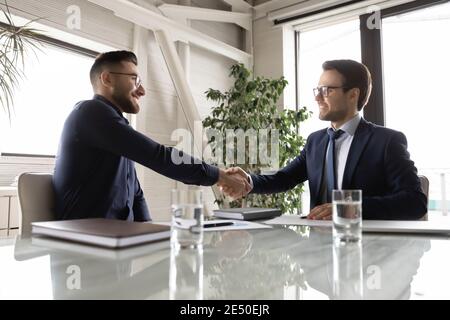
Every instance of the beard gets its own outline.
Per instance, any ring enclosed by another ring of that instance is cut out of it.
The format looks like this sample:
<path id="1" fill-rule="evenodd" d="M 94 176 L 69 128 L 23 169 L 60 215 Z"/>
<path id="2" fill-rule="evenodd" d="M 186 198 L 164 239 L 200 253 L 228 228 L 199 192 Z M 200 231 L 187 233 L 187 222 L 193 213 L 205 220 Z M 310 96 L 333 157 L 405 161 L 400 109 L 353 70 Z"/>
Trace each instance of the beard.
<path id="1" fill-rule="evenodd" d="M 122 111 L 126 113 L 135 114 L 139 112 L 139 105 L 133 101 L 131 96 L 127 96 L 127 94 L 126 93 L 116 89 L 112 94 L 112 97 Z"/>

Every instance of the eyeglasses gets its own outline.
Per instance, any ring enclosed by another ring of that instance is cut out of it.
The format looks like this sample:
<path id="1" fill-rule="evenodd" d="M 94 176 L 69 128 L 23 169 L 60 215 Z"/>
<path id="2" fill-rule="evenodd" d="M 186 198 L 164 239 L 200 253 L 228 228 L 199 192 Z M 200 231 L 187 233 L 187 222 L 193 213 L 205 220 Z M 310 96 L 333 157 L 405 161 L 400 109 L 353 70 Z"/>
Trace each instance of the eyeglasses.
<path id="1" fill-rule="evenodd" d="M 109 72 L 112 74 L 125 75 L 134 77 L 135 83 L 136 88 L 139 88 L 141 86 L 142 82 L 141 78 L 136 74 L 132 73 L 128 73 L 114 72 Z"/>
<path id="2" fill-rule="evenodd" d="M 348 88 L 344 86 L 321 86 L 313 89 L 314 98 L 315 97 L 317 97 L 319 95 L 323 97 L 328 97 L 329 93 L 330 93 L 330 89 L 335 89 L 339 88 L 346 89 Z"/>

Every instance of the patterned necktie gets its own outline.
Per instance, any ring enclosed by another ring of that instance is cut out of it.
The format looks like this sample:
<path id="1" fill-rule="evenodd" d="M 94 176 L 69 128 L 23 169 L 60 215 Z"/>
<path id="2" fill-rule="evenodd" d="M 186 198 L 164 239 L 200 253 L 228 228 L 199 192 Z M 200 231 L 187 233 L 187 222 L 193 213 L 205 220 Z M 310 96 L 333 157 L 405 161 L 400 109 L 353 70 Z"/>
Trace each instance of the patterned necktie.
<path id="1" fill-rule="evenodd" d="M 329 140 L 327 154 L 326 162 L 327 186 L 327 203 L 331 203 L 332 194 L 332 190 L 337 188 L 337 182 L 335 176 L 336 169 L 335 166 L 335 140 L 339 138 L 345 131 L 338 129 L 340 130 L 335 131 L 331 128 L 327 128 L 327 132 L 329 136 Z"/>

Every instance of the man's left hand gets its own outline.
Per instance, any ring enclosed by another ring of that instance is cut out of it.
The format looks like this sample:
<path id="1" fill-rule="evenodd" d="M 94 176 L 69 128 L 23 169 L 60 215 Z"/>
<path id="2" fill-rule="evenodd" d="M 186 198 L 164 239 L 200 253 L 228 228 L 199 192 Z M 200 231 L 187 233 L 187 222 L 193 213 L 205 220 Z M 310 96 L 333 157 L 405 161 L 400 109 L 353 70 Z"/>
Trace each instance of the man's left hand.
<path id="1" fill-rule="evenodd" d="M 307 217 L 308 219 L 317 220 L 331 220 L 332 218 L 332 204 L 330 203 L 327 203 L 317 206 L 311 210 Z"/>

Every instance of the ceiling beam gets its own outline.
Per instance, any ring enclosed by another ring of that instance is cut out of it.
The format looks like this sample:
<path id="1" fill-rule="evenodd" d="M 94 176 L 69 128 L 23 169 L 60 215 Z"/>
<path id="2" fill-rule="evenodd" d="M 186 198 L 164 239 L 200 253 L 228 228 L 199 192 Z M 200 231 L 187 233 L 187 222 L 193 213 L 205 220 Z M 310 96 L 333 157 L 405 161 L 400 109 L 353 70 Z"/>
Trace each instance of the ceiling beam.
<path id="1" fill-rule="evenodd" d="M 178 5 L 164 4 L 157 7 L 168 17 L 177 20 L 199 20 L 219 22 L 235 23 L 236 24 L 247 30 L 251 30 L 252 18 L 251 14 L 247 13 L 234 12 L 219 10 L 203 8 L 184 6 Z"/>
<path id="2" fill-rule="evenodd" d="M 251 12 L 252 8 L 252 7 L 250 4 L 243 0 L 222 0 L 232 6 L 232 11 L 246 13 Z"/>
<path id="3" fill-rule="evenodd" d="M 243 63 L 247 66 L 250 66 L 252 62 L 252 55 L 202 33 L 156 13 L 151 10 L 144 8 L 126 0 L 89 0 L 89 1 L 112 11 L 117 16 L 135 24 L 153 31 L 164 30 L 169 33 L 174 41 L 181 41 L 192 44 L 225 56 L 235 61 Z"/>

